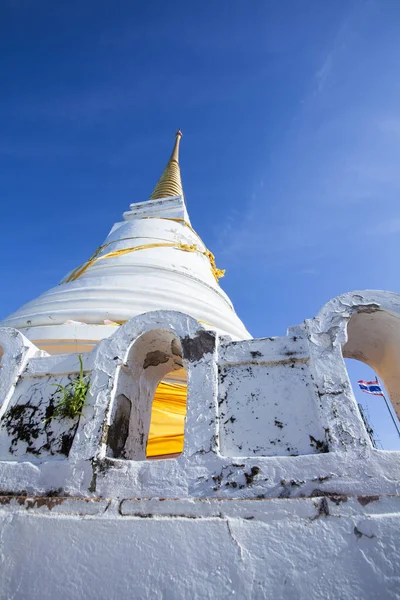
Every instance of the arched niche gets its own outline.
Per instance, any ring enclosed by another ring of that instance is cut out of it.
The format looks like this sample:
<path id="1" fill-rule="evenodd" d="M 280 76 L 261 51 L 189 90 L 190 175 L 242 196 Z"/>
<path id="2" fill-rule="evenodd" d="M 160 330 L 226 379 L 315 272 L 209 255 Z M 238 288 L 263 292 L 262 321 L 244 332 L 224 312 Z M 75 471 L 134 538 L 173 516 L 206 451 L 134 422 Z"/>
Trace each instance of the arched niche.
<path id="1" fill-rule="evenodd" d="M 113 407 L 111 413 L 107 453 L 110 457 L 134 460 L 144 460 L 148 458 L 168 458 L 177 456 L 183 449 L 183 438 L 186 409 L 187 376 L 182 356 L 182 347 L 179 337 L 172 331 L 165 329 L 154 329 L 144 333 L 137 338 L 130 348 L 127 359 L 121 368 Z"/>
<path id="2" fill-rule="evenodd" d="M 383 382 L 398 418 L 400 417 L 400 316 L 392 312 L 377 309 L 375 310 L 361 310 L 354 313 L 349 320 L 347 326 L 347 340 L 342 349 L 343 357 L 355 359 L 369 365 Z"/>

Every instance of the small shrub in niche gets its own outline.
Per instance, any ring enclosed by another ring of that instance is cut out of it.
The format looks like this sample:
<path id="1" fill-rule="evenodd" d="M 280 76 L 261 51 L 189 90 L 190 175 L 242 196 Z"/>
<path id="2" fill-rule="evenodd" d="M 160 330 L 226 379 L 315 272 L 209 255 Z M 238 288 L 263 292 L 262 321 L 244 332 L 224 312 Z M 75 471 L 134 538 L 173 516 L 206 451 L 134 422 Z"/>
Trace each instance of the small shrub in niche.
<path id="1" fill-rule="evenodd" d="M 78 355 L 80 366 L 80 373 L 75 379 L 65 386 L 58 384 L 51 384 L 57 387 L 63 398 L 55 405 L 53 413 L 45 422 L 49 422 L 52 418 L 68 418 L 73 419 L 78 416 L 82 416 L 82 411 L 85 403 L 90 384 L 88 375 L 84 375 L 83 367 L 82 354 Z"/>

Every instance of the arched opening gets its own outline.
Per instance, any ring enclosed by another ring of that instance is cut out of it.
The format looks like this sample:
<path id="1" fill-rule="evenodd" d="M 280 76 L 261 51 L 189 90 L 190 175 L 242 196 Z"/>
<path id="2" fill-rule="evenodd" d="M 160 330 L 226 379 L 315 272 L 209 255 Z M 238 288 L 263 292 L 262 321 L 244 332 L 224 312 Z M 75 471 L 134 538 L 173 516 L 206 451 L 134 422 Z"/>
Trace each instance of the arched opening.
<path id="1" fill-rule="evenodd" d="M 183 450 L 187 392 L 187 374 L 183 364 L 181 343 L 175 334 L 168 330 L 152 330 L 139 337 L 132 346 L 126 363 L 121 369 L 114 408 L 108 435 L 108 454 L 116 458 L 124 458 L 134 460 L 173 458 L 179 455 Z"/>
<path id="2" fill-rule="evenodd" d="M 344 359 L 355 359 L 351 361 L 345 360 L 349 376 L 366 428 L 374 428 L 374 433 L 370 433 L 377 447 L 396 450 L 400 450 L 400 440 L 395 424 L 400 427 L 398 420 L 400 412 L 400 317 L 396 314 L 381 310 L 361 311 L 354 314 L 348 322 L 347 330 L 348 340 L 342 349 Z M 384 396 L 365 395 L 358 386 L 358 380 L 373 381 L 376 374 L 387 399 L 390 413 L 386 405 Z M 355 361 L 359 361 L 364 364 L 359 366 Z"/>

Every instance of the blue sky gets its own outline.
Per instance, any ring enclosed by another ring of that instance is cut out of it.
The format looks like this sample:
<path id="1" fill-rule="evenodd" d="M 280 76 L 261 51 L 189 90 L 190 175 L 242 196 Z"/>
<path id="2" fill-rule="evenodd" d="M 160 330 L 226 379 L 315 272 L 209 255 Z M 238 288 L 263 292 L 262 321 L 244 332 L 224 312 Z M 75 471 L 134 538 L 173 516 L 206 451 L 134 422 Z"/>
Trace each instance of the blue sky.
<path id="1" fill-rule="evenodd" d="M 400 2 L 396 0 L 297 0 L 172 2 L 91 1 L 3 0 L 0 4 L 0 176 L 2 202 L 0 270 L 4 281 L 0 302 L 0 318 L 57 283 L 65 273 L 88 258 L 131 202 L 147 199 L 165 164 L 178 126 L 183 130 L 181 165 L 186 198 L 193 225 L 215 254 L 218 267 L 228 269 L 222 284 L 253 336 L 283 335 L 287 327 L 314 315 L 327 300 L 348 290 L 371 288 L 399 291 L 398 256 L 400 225 L 400 145 Z M 392 445 L 397 443 L 379 409 L 374 417 Z M 349 368 L 352 380 L 369 376 L 362 365 Z"/>

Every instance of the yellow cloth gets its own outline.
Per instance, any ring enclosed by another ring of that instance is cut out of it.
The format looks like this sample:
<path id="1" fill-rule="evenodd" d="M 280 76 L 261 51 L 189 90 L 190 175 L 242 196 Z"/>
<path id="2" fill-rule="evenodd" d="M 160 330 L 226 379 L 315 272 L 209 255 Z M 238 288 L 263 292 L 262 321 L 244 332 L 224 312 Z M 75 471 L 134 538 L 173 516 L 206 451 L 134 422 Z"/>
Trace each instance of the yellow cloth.
<path id="1" fill-rule="evenodd" d="M 187 388 L 186 383 L 169 383 L 161 381 L 158 386 L 154 396 L 148 442 L 146 452 L 148 457 L 172 454 L 181 453 L 183 449 L 184 435 L 184 424 L 186 412 Z"/>

